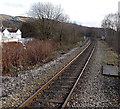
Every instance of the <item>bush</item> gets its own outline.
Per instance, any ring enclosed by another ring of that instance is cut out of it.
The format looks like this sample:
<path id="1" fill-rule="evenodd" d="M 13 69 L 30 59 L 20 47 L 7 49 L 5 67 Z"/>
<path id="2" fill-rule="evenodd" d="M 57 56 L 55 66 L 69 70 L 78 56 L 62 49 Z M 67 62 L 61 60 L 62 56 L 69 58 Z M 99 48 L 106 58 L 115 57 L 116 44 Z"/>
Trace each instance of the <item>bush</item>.
<path id="1" fill-rule="evenodd" d="M 14 71 L 21 69 L 24 67 L 32 66 L 40 63 L 47 57 L 49 52 L 53 50 L 53 43 L 50 41 L 32 41 L 34 42 L 27 43 L 23 45 L 22 43 L 5 43 L 3 44 L 2 55 L 2 61 L 3 73 Z"/>

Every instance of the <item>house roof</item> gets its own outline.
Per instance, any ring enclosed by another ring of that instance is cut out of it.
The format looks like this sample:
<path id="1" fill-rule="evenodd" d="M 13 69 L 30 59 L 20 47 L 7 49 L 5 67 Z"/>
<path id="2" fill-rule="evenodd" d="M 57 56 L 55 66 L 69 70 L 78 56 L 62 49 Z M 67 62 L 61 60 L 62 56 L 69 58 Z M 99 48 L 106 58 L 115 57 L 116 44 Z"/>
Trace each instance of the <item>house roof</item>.
<path id="1" fill-rule="evenodd" d="M 16 33 L 18 29 L 13 29 L 11 28 L 6 30 L 10 31 L 8 32 Z"/>
<path id="2" fill-rule="evenodd" d="M 7 28 L 8 32 L 15 33 L 20 29 L 17 29 Z M 6 29 L 2 29 L 2 33 L 4 30 Z"/>

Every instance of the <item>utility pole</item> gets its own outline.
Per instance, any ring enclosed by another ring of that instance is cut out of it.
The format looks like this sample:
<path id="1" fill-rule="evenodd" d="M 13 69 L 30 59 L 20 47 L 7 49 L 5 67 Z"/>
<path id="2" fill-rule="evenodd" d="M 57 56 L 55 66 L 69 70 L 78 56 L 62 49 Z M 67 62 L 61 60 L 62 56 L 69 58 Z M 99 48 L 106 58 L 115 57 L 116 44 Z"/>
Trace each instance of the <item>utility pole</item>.
<path id="1" fill-rule="evenodd" d="M 119 47 L 120 39 L 120 0 L 118 3 L 118 15 L 117 19 L 118 17 L 117 26 L 117 35 L 118 43 L 117 41 L 118 47 L 118 74 L 120 71 L 120 45 Z"/>
<path id="2" fill-rule="evenodd" d="M 2 47 L 2 39 L 3 35 L 2 31 L 3 27 L 2 21 L 0 21 L 0 47 Z"/>
<path id="3" fill-rule="evenodd" d="M 0 84 L 2 84 L 2 76 L 1 78 L 2 74 L 2 31 L 1 30 L 3 29 L 0 29 Z M 2 96 L 2 87 L 0 87 L 0 96 Z M 2 108 L 2 101 L 0 101 L 0 108 Z M 2 25 L 2 21 L 0 21 L 1 26 Z"/>
<path id="4" fill-rule="evenodd" d="M 2 33 L 3 26 L 2 19 L 0 22 L 0 30 Z"/>

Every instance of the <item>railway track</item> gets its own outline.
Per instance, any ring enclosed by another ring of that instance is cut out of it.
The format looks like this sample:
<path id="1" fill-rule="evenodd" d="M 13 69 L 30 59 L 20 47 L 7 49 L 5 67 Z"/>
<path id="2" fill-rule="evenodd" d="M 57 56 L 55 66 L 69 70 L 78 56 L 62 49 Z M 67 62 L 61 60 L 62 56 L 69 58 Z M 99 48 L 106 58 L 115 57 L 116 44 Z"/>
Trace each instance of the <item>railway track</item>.
<path id="1" fill-rule="evenodd" d="M 55 107 L 59 108 L 66 107 L 68 101 L 71 95 L 74 90 L 74 89 L 82 75 L 93 53 L 95 49 L 95 42 L 91 42 L 91 44 L 90 44 L 79 54 L 67 65 L 58 73 L 44 85 L 39 89 L 30 97 L 18 107 L 18 109 L 21 108 L 28 107 L 26 108 L 33 107 Z"/>

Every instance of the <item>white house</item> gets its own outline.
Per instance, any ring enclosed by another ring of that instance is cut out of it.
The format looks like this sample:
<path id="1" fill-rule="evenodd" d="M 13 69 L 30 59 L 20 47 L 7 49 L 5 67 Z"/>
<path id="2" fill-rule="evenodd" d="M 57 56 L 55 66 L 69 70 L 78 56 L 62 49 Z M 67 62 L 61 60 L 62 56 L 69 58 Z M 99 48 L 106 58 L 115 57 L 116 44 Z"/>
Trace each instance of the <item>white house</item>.
<path id="1" fill-rule="evenodd" d="M 22 34 L 20 30 L 18 29 L 16 33 L 16 38 L 21 39 L 22 38 L 21 35 Z"/>
<path id="2" fill-rule="evenodd" d="M 3 32 L 3 38 L 11 38 L 10 35 L 10 33 L 6 28 Z"/>
<path id="3" fill-rule="evenodd" d="M 2 40 L 3 34 L 0 30 L 0 46 L 2 46 Z"/>
<path id="4" fill-rule="evenodd" d="M 0 42 L 1 42 L 3 35 L 3 34 L 0 30 Z"/>
<path id="5" fill-rule="evenodd" d="M 2 40 L 1 38 L 2 42 L 17 42 L 21 40 L 22 38 L 22 34 L 20 30 L 19 29 L 17 30 L 9 29 L 5 28 L 7 29 L 3 30 L 2 35 Z"/>
<path id="6" fill-rule="evenodd" d="M 16 30 L 11 30 L 5 29 L 3 32 L 3 37 L 8 38 L 14 38 L 21 39 L 21 32 L 18 28 L 17 32 Z"/>

